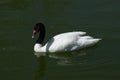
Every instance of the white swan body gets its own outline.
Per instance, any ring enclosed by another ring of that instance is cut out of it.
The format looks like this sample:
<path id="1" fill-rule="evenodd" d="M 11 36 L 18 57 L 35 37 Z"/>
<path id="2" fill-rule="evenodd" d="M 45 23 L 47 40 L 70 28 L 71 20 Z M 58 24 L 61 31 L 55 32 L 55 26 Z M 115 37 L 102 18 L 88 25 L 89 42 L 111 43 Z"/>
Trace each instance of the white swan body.
<path id="1" fill-rule="evenodd" d="M 68 32 L 57 35 L 52 38 L 42 47 L 42 45 L 38 43 L 37 42 L 34 46 L 34 51 L 37 52 L 56 52 L 71 51 L 76 50 L 87 47 L 91 46 L 97 43 L 97 41 L 98 43 L 100 39 L 94 39 L 93 37 L 89 36 L 85 36 L 86 32 L 77 31 L 75 32 Z"/>

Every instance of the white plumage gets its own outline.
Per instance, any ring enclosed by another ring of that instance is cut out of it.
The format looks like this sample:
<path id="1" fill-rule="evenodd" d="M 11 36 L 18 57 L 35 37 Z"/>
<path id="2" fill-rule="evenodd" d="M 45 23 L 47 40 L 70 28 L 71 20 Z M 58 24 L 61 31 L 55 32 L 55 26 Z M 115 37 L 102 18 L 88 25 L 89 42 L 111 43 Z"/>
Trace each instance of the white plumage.
<path id="1" fill-rule="evenodd" d="M 76 50 L 87 47 L 91 46 L 95 44 L 101 40 L 102 39 L 94 39 L 93 37 L 89 36 L 85 36 L 86 32 L 78 31 L 74 31 L 76 32 L 68 32 L 57 35 L 52 38 L 43 46 L 41 45 L 43 44 L 37 43 L 34 45 L 34 51 L 37 52 L 56 52 L 71 51 Z"/>

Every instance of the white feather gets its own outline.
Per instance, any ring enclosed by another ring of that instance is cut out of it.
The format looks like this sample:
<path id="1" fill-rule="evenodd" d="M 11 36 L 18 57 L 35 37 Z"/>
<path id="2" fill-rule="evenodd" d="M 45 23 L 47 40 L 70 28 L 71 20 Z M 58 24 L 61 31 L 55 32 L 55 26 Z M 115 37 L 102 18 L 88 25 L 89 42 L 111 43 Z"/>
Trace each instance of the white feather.
<path id="1" fill-rule="evenodd" d="M 102 39 L 94 39 L 93 37 L 89 36 L 83 36 L 87 33 L 85 32 L 78 31 L 76 32 L 69 32 L 60 34 L 55 36 L 48 41 L 45 45 L 45 46 L 42 47 L 42 45 L 37 43 L 35 44 L 34 49 L 35 52 L 60 52 L 67 51 L 71 51 L 87 47 L 91 46 L 95 44 L 100 40 Z"/>

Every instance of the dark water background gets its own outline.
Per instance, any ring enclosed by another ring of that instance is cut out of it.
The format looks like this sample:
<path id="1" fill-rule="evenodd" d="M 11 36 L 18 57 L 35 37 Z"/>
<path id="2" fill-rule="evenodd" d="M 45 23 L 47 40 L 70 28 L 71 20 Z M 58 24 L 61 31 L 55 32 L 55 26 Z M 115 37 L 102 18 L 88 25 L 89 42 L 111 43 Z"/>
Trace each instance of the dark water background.
<path id="1" fill-rule="evenodd" d="M 1 0 L 0 3 L 0 80 L 120 80 L 120 46 L 119 48 L 120 40 L 120 1 L 118 0 Z M 59 33 L 78 30 L 87 32 L 90 35 L 96 37 L 102 38 L 102 41 L 97 45 L 88 49 L 86 49 L 70 53 L 62 53 L 50 54 L 45 56 L 44 54 L 39 57 L 41 58 L 37 58 L 34 54 L 33 50 L 33 46 L 35 41 L 31 39 L 31 33 L 34 26 L 35 22 L 42 22 L 45 24 L 46 28 L 46 37 L 44 43 L 45 43 L 53 36 Z"/>

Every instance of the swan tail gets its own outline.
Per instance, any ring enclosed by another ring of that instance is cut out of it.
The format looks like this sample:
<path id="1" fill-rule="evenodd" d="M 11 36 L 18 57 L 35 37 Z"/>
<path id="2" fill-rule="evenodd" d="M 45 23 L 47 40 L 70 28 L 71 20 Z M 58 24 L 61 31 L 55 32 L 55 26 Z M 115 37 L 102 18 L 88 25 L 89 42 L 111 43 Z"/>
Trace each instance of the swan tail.
<path id="1" fill-rule="evenodd" d="M 81 41 L 81 38 L 78 42 L 78 46 L 81 48 L 92 46 L 98 43 L 101 39 L 97 39 L 99 38 L 95 39 L 91 37 L 87 37 L 83 39 Z"/>
<path id="2" fill-rule="evenodd" d="M 95 44 L 99 42 L 99 41 L 103 39 L 98 39 L 100 38 L 96 39 L 93 39 L 92 43 L 93 42 Z"/>

